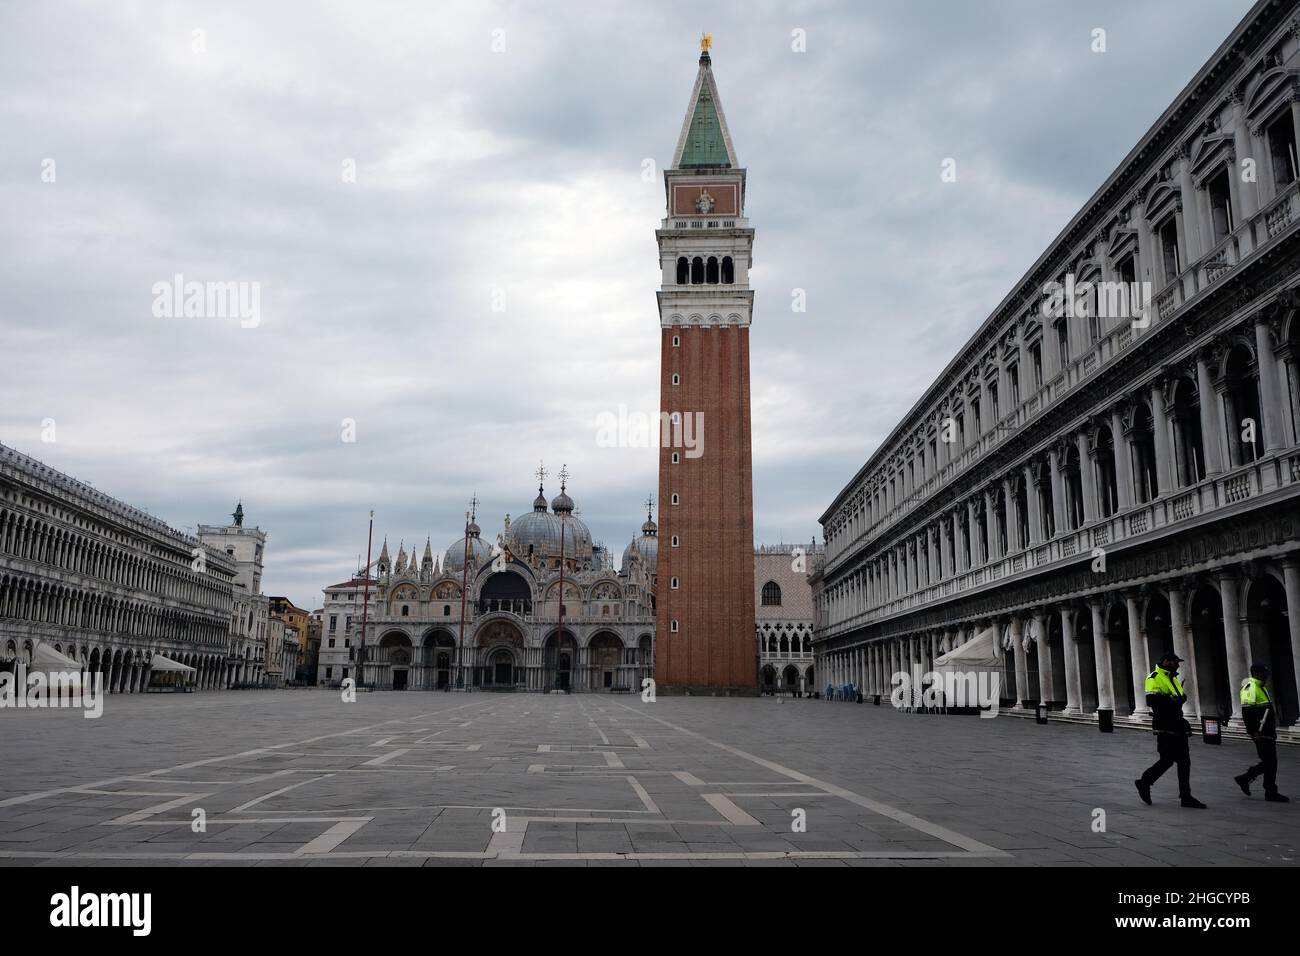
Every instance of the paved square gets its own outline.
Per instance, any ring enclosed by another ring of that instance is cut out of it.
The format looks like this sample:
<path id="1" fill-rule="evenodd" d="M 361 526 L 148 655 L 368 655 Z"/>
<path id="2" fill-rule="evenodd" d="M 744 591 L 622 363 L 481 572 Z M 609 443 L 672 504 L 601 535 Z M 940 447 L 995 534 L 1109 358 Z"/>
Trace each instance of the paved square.
<path id="1" fill-rule="evenodd" d="M 1172 771 L 1156 788 L 1156 807 L 1139 804 L 1131 780 L 1155 758 L 1151 735 L 1128 730 L 1105 736 L 1087 728 L 1001 717 L 994 720 L 896 713 L 891 708 L 807 700 L 668 698 L 645 704 L 636 696 L 392 692 L 363 694 L 351 705 L 325 690 L 112 696 L 98 721 L 74 711 L 7 711 L 0 715 L 0 865 L 28 864 L 463 865 L 494 864 L 1028 865 L 1294 864 L 1300 833 L 1299 804 L 1275 805 L 1241 795 L 1230 778 L 1253 761 L 1253 748 L 1239 741 L 1212 748 L 1194 743 L 1193 788 L 1211 807 L 1199 812 L 1178 808 Z M 1280 786 L 1296 791 L 1300 765 L 1295 747 L 1281 752 Z M 1105 833 L 1092 830 L 1096 808 L 1105 811 Z M 196 810 L 206 827 L 194 832 Z"/>

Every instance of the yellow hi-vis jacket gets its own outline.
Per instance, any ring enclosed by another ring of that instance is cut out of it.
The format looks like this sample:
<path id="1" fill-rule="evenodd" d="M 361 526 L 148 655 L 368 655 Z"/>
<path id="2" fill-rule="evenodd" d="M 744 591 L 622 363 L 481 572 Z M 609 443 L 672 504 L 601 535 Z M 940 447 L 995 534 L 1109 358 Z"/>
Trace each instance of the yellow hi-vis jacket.
<path id="1" fill-rule="evenodd" d="M 1271 703 L 1271 699 L 1263 682 L 1252 676 L 1243 681 L 1240 693 L 1240 701 L 1243 706 L 1263 706 Z"/>
<path id="2" fill-rule="evenodd" d="M 1155 694 L 1185 698 L 1186 694 L 1178 678 L 1169 672 L 1157 666 L 1147 677 L 1145 683 L 1145 693 L 1149 695 Z M 1243 696 L 1245 692 L 1243 688 Z"/>

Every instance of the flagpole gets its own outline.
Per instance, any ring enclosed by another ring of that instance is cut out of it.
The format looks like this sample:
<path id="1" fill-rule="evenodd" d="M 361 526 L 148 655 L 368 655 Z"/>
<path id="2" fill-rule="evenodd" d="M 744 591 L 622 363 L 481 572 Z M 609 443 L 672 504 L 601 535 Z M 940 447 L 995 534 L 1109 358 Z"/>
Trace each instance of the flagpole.
<path id="1" fill-rule="evenodd" d="M 363 607 L 360 645 L 358 654 L 359 676 L 357 682 L 358 688 L 364 684 L 365 646 L 368 619 L 369 591 L 373 533 L 373 510 L 370 510 L 369 515 L 367 554 L 367 561 L 364 569 L 363 600 Z"/>

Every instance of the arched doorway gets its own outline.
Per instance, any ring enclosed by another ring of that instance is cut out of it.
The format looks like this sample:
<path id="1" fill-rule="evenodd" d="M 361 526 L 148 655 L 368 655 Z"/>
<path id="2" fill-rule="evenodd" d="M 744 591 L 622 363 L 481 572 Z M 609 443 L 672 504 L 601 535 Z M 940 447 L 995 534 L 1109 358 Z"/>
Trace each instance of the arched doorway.
<path id="1" fill-rule="evenodd" d="M 487 663 L 487 682 L 489 686 L 502 687 L 514 687 L 514 670 L 515 662 L 513 653 L 510 649 L 503 647 L 497 647 L 489 653 Z"/>
<path id="2" fill-rule="evenodd" d="M 616 687 L 622 688 L 627 686 L 622 673 L 623 642 L 615 633 L 604 631 L 597 634 L 590 639 L 587 649 L 587 689 L 600 689 L 611 690 Z"/>
<path id="3" fill-rule="evenodd" d="M 1264 574 L 1251 582 L 1246 602 L 1247 622 L 1247 635 L 1251 663 L 1258 661 L 1267 664 L 1272 672 L 1267 686 L 1275 703 L 1279 725 L 1294 723 L 1300 711 L 1300 704 L 1297 700 L 1294 659 L 1292 655 L 1287 613 L 1300 613 L 1300 609 L 1287 609 L 1284 587 L 1274 576 Z"/>
<path id="4" fill-rule="evenodd" d="M 1191 626 L 1196 672 L 1196 680 L 1201 716 L 1229 718 L 1233 711 L 1220 594 L 1211 584 L 1204 584 L 1191 596 L 1189 622 Z"/>
<path id="5" fill-rule="evenodd" d="M 497 619 L 488 622 L 479 629 L 476 636 L 477 655 L 472 676 L 474 685 L 490 689 L 513 689 L 516 685 L 524 682 L 524 670 L 525 654 L 523 634 L 511 620 Z"/>
<path id="6" fill-rule="evenodd" d="M 765 693 L 774 693 L 776 689 L 777 672 L 773 665 L 768 664 L 763 667 L 761 673 L 762 686 Z"/>
<path id="7" fill-rule="evenodd" d="M 1073 632 L 1079 672 L 1079 703 L 1084 715 L 1094 714 L 1098 707 L 1099 697 L 1091 610 L 1086 606 L 1072 609 L 1074 620 Z"/>
<path id="8" fill-rule="evenodd" d="M 789 692 L 794 692 L 799 690 L 799 676 L 798 669 L 793 665 L 787 665 L 782 672 L 782 689 Z"/>
<path id="9" fill-rule="evenodd" d="M 425 634 L 423 641 L 423 686 L 440 690 L 447 690 L 451 685 L 456 642 L 452 634 L 444 629 L 437 629 Z"/>
<path id="10" fill-rule="evenodd" d="M 1116 714 L 1126 713 L 1131 715 L 1135 710 L 1134 685 L 1132 670 L 1132 660 L 1128 624 L 1127 605 L 1121 601 L 1110 604 L 1105 619 L 1111 670 L 1111 684 L 1113 689 Z"/>
<path id="11" fill-rule="evenodd" d="M 411 639 L 404 633 L 394 631 L 384 635 L 381 639 L 374 657 L 369 663 L 380 668 L 380 685 L 395 690 L 404 690 L 408 687 L 412 655 Z"/>
<path id="12" fill-rule="evenodd" d="M 573 635 L 567 631 L 561 632 L 554 632 L 547 638 L 544 646 L 543 663 L 548 688 L 566 691 L 572 689 L 574 664 L 577 659 L 577 643 Z"/>

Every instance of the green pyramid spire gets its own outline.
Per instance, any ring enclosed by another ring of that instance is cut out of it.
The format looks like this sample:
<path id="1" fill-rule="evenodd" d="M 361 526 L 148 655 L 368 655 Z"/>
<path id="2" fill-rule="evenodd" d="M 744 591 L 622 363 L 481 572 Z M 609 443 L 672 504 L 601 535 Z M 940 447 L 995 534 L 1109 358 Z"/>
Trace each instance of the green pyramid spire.
<path id="1" fill-rule="evenodd" d="M 683 168 L 707 166 L 731 167 L 732 163 L 728 153 L 716 104 L 708 83 L 701 83 L 679 165 Z"/>

